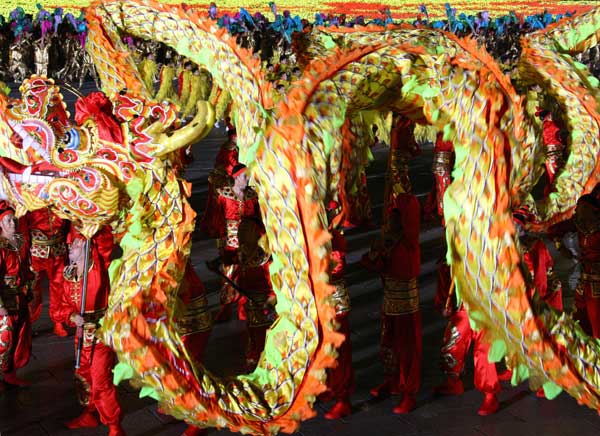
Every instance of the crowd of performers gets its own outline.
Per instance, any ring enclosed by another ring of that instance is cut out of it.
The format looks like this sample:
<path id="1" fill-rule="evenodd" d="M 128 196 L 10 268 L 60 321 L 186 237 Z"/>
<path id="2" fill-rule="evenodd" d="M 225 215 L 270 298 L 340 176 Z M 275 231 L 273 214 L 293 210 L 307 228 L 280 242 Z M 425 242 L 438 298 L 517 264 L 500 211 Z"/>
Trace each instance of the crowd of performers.
<path id="1" fill-rule="evenodd" d="M 106 226 L 87 242 L 74 226 L 43 208 L 16 220 L 14 206 L 2 200 L 0 210 L 0 390 L 29 384 L 16 375 L 28 362 L 32 346 L 32 326 L 42 311 L 42 283 L 48 283 L 49 313 L 55 335 L 68 336 L 65 326 L 78 328 L 75 337 L 78 364 L 75 373 L 77 395 L 84 411 L 66 424 L 71 429 L 107 425 L 111 436 L 124 434 L 121 424 L 122 415 L 112 373 L 116 361 L 114 352 L 98 339 L 96 332 L 107 306 L 110 289 L 107 269 L 115 254 L 117 236 Z M 384 370 L 383 380 L 370 391 L 374 397 L 391 394 L 401 396 L 392 412 L 400 414 L 414 410 L 421 382 L 422 332 L 418 280 L 421 266 L 419 234 L 421 221 L 443 215 L 443 194 L 451 182 L 454 157 L 453 145 L 439 133 L 434 144 L 433 175 L 436 183 L 423 208 L 412 190 L 408 169 L 411 161 L 420 151 L 413 134 L 414 122 L 396 115 L 391 133 L 381 237 L 361 259 L 362 266 L 381 275 L 383 294 L 381 321 L 380 355 Z M 227 120 L 227 138 L 222 145 L 209 178 L 209 197 L 199 225 L 202 232 L 216 240 L 220 256 L 206 264 L 221 276 L 220 310 L 214 315 L 209 311 L 206 290 L 191 264 L 187 265 L 179 296 L 182 303 L 174 316 L 190 359 L 201 362 L 214 323 L 235 317 L 246 322 L 245 370 L 253 371 L 264 348 L 266 332 L 274 318 L 275 299 L 269 277 L 270 258 L 256 192 L 249 184 L 247 169 L 238 159 L 235 127 Z M 464 390 L 462 378 L 469 349 L 473 345 L 475 387 L 485 395 L 478 412 L 481 416 L 495 413 L 499 407 L 497 395 L 501 388 L 500 381 L 511 379 L 511 368 L 499 368 L 488 360 L 489 345 L 481 341 L 484 332 L 472 330 L 466 311 L 453 291 L 450 269 L 441 253 L 434 307 L 448 320 L 440 355 L 444 381 L 434 389 L 438 395 L 461 395 Z M 351 413 L 351 398 L 354 388 L 349 318 L 350 296 L 344 280 L 347 250 L 343 228 L 371 222 L 366 186 L 351 195 L 340 191 L 339 200 L 327 205 L 332 248 L 330 274 L 339 331 L 346 337 L 338 351 L 338 365 L 328 371 L 327 388 L 319 400 L 334 402 L 324 417 L 335 420 Z M 567 233 L 577 234 L 579 248 L 560 246 L 561 251 L 579 259 L 583 269 L 575 297 L 574 314 L 588 333 L 600 338 L 600 189 L 579 199 L 574 218 L 552 228 L 551 237 L 558 243 Z M 553 270 L 553 259 L 543 239 L 523 231 L 528 211 L 517 211 L 514 215 L 524 255 L 522 269 L 531 290 L 529 296 L 534 304 L 545 304 L 563 311 L 562 286 Z M 543 132 L 548 187 L 564 163 L 566 144 L 559 121 L 553 120 L 551 112 L 540 110 L 538 114 Z M 187 436 L 203 434 L 203 430 L 190 426 L 184 431 Z M 10 163 L 0 158 L 0 165 L 15 170 Z M 100 94 L 84 98 L 103 98 Z"/>
<path id="2" fill-rule="evenodd" d="M 58 8 L 51 13 L 39 5 L 37 15 L 27 14 L 19 6 L 6 17 L 0 16 L 0 80 L 20 82 L 32 74 L 46 75 L 81 88 L 85 80 L 92 79 L 98 84 L 98 78 L 92 60 L 85 50 L 87 23 L 83 15 L 77 17 Z M 239 45 L 250 50 L 262 60 L 267 79 L 275 83 L 276 89 L 284 88 L 301 72 L 297 65 L 304 66 L 310 59 L 309 47 L 313 30 L 320 26 L 333 26 L 346 27 L 395 24 L 388 10 L 382 11 L 383 17 L 370 19 L 360 16 L 353 18 L 344 14 L 316 14 L 314 22 L 292 16 L 289 11 L 278 13 L 275 3 L 270 4 L 274 20 L 258 12 L 251 15 L 243 8 L 236 14 L 221 13 L 212 2 L 207 15 L 216 20 L 219 27 L 224 28 L 235 38 Z M 446 4 L 446 17 L 442 20 L 430 19 L 426 7 L 420 4 L 416 19 L 410 22 L 417 27 L 437 29 L 453 33 L 460 37 L 472 36 L 508 71 L 514 67 L 520 55 L 520 38 L 527 33 L 542 29 L 563 18 L 562 14 L 554 16 L 548 13 L 519 17 L 514 13 L 493 19 L 487 11 L 473 15 L 459 13 Z M 205 74 L 169 47 L 156 41 L 147 41 L 124 35 L 123 40 L 143 76 L 148 89 L 154 89 L 153 80 L 158 87 L 164 86 L 161 96 L 168 99 L 173 98 L 171 87 L 174 81 L 178 99 L 186 100 L 186 90 L 194 80 L 191 75 L 195 74 L 204 79 Z M 586 65 L 594 76 L 600 77 L 600 50 L 597 45 L 577 56 L 577 60 Z M 185 105 L 178 101 L 183 110 Z M 206 89 L 204 84 L 198 88 Z"/>

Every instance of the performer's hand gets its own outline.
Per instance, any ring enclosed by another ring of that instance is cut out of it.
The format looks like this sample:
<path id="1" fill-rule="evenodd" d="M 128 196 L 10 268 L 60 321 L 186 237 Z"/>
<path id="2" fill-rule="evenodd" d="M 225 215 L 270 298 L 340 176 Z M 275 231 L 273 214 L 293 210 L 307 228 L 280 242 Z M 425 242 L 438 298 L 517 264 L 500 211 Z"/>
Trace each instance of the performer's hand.
<path id="1" fill-rule="evenodd" d="M 1 308 L 0 309 L 0 316 L 8 316 L 8 311 L 3 307 Z"/>
<path id="2" fill-rule="evenodd" d="M 82 327 L 84 324 L 84 319 L 81 315 L 77 314 L 72 314 L 70 318 L 73 323 L 77 327 Z"/>

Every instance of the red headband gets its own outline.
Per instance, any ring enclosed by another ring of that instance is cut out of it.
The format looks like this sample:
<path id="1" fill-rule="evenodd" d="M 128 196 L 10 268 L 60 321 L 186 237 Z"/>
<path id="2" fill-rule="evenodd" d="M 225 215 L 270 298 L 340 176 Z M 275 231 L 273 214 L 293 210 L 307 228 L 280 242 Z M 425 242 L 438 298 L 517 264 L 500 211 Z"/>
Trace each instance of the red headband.
<path id="1" fill-rule="evenodd" d="M 0 219 L 2 219 L 7 213 L 11 213 L 14 214 L 15 212 L 14 210 L 8 202 L 4 200 L 0 200 Z"/>

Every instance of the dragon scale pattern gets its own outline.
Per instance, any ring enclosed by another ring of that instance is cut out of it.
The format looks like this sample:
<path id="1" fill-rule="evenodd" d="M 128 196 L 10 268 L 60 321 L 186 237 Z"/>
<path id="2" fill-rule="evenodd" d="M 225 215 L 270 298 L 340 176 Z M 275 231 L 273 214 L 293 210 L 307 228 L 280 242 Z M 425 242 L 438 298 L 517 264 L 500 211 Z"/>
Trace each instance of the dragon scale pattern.
<path id="1" fill-rule="evenodd" d="M 255 124 L 253 140 L 245 140 L 239 145 L 243 148 L 253 145 L 256 155 L 253 176 L 261 196 L 261 204 L 275 261 L 272 276 L 279 300 L 278 313 L 283 315 L 268 336 L 267 345 L 291 352 L 275 340 L 275 332 L 282 322 L 299 313 L 299 305 L 282 308 L 283 304 L 310 295 L 311 284 L 316 296 L 330 293 L 324 279 L 326 253 L 328 249 L 323 201 L 335 196 L 333 180 L 348 167 L 342 165 L 339 150 L 343 147 L 342 126 L 352 113 L 373 107 L 392 109 L 445 130 L 446 136 L 454 139 L 457 157 L 454 173 L 455 181 L 448 190 L 446 217 L 450 258 L 459 293 L 477 326 L 488 328 L 495 358 L 506 357 L 515 370 L 515 382 L 530 375 L 540 383 L 546 383 L 548 393 L 556 392 L 551 380 L 591 407 L 598 408 L 598 374 L 589 375 L 593 364 L 582 367 L 581 355 L 593 356 L 594 344 L 564 328 L 552 327 L 557 317 L 537 310 L 535 315 L 526 296 L 524 280 L 518 267 L 519 257 L 510 210 L 519 205 L 512 194 L 519 189 L 508 184 L 511 155 L 526 169 L 537 154 L 535 144 L 539 138 L 524 109 L 524 102 L 488 54 L 478 49 L 473 41 L 464 41 L 443 33 L 401 27 L 390 30 L 377 29 L 342 33 L 344 50 L 323 51 L 323 57 L 312 62 L 300 80 L 292 85 L 286 97 L 262 123 Z M 580 152 L 575 138 L 571 138 L 572 156 L 585 164 L 580 172 L 579 194 L 590 190 L 595 176 L 591 163 L 595 163 L 595 156 Z M 316 322 L 331 329 L 331 306 L 317 302 L 301 312 L 312 321 L 310 340 L 315 341 Z M 586 137 L 588 150 L 597 150 L 598 144 L 590 138 L 597 126 L 588 115 L 581 126 L 591 133 Z M 319 259 L 318 265 L 306 263 L 298 270 L 298 256 L 279 257 L 293 250 L 305 251 L 304 260 Z M 575 198 L 567 196 L 565 189 L 560 196 L 561 213 L 573 209 Z M 310 368 L 322 379 L 322 368 L 329 366 L 330 355 L 324 352 L 322 366 Z M 563 362 L 565 343 L 576 358 L 573 366 Z M 311 353 L 323 348 L 301 348 L 307 357 L 301 376 L 306 374 Z M 255 375 L 264 370 L 277 371 L 264 356 Z M 274 423 L 290 403 L 271 410 Z M 497 319 L 503 320 L 502 328 L 491 329 Z M 563 316 L 560 323 L 562 327 L 573 324 Z M 233 57 L 231 70 L 243 63 Z M 193 59 L 204 67 L 210 67 L 198 56 Z M 568 66 L 555 62 L 575 78 Z M 127 31 L 136 35 L 137 29 L 129 24 Z M 563 174 L 563 180 L 572 182 L 573 178 Z M 554 207 L 546 215 L 560 213 Z M 307 395 L 310 402 L 318 390 Z M 210 70 L 217 81 L 220 73 Z M 241 97 L 232 91 L 234 102 Z M 260 84 L 261 76 L 252 79 Z M 240 113 L 244 104 L 237 103 Z M 293 244 L 302 239 L 306 244 Z"/>

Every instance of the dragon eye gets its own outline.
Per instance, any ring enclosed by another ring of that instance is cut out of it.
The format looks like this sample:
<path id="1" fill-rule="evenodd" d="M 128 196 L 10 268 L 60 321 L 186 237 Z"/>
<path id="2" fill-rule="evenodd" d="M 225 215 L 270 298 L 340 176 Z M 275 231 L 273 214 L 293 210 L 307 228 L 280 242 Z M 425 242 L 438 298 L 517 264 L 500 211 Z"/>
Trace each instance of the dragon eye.
<path id="1" fill-rule="evenodd" d="M 64 141 L 65 149 L 76 150 L 79 148 L 80 142 L 80 136 L 79 132 L 75 129 L 71 129 L 65 132 Z"/>

